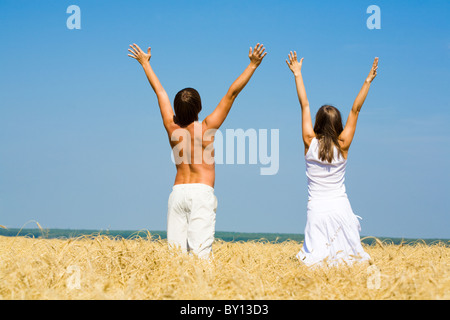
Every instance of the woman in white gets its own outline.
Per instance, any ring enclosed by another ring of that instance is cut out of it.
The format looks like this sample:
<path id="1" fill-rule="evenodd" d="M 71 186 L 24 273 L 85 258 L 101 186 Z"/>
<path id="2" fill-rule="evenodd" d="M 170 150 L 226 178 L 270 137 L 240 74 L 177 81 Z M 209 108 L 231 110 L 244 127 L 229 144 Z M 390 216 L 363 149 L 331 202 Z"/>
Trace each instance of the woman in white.
<path id="1" fill-rule="evenodd" d="M 364 251 L 360 241 L 360 225 L 357 217 L 353 212 L 346 193 L 344 182 L 348 151 L 355 133 L 356 125 L 359 113 L 367 95 L 372 81 L 376 77 L 378 65 L 378 57 L 374 60 L 371 70 L 354 102 L 344 128 L 339 110 L 329 105 L 322 106 L 317 113 L 314 128 L 312 124 L 310 109 L 304 85 L 301 71 L 303 59 L 297 61 L 297 52 L 290 53 L 286 62 L 294 75 L 298 96 L 302 111 L 302 133 L 305 149 L 306 171 L 308 185 L 307 223 L 305 229 L 305 237 L 302 248 L 297 255 L 298 260 L 307 265 L 335 265 L 341 263 L 351 264 L 356 261 L 369 260 L 370 256 Z"/>

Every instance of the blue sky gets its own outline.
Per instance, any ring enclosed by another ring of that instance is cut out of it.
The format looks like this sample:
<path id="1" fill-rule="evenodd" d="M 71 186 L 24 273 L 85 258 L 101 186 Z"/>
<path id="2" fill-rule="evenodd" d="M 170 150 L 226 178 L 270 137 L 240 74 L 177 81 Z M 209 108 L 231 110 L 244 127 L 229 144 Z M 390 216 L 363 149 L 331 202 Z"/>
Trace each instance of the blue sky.
<path id="1" fill-rule="evenodd" d="M 269 53 L 238 99 L 222 129 L 280 129 L 280 167 L 277 175 L 261 177 L 259 165 L 216 165 L 216 190 L 219 202 L 216 231 L 303 233 L 306 220 L 307 189 L 301 136 L 300 111 L 293 78 L 285 63 L 289 50 L 296 50 L 304 59 L 303 75 L 313 115 L 322 104 L 333 104 L 340 109 L 345 119 L 375 57 L 380 57 L 379 71 L 363 108 L 349 156 L 346 184 L 353 211 L 363 217 L 361 235 L 402 237 L 449 238 L 449 210 L 450 105 L 449 101 L 450 25 L 447 16 L 450 6 L 448 1 L 220 1 L 44 1 L 0 0 L 0 225 L 19 228 L 32 219 L 47 228 L 165 230 L 167 203 L 175 175 L 166 134 L 162 126 L 156 99 L 138 63 L 126 56 L 128 45 L 134 42 L 143 47 L 152 46 L 152 65 L 171 98 L 183 87 L 194 87 L 201 93 L 203 105 L 202 118 L 212 111 L 235 79 L 248 64 L 248 48 L 261 41 Z M 66 8 L 73 3 L 81 8 L 81 30 L 68 30 Z M 366 8 L 374 3 L 381 8 L 381 30 L 368 30 Z"/>

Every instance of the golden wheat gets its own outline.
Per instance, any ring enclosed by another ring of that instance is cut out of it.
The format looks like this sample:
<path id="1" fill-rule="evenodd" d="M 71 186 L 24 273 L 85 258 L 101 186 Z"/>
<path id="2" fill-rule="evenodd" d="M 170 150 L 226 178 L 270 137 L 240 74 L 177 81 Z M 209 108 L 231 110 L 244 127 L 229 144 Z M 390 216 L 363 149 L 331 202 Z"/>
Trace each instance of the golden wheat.
<path id="1" fill-rule="evenodd" d="M 294 241 L 275 243 L 260 241 L 230 243 L 217 240 L 213 246 L 214 258 L 209 262 L 200 260 L 192 256 L 168 250 L 166 240 L 135 236 L 129 239 L 112 238 L 98 235 L 73 239 L 50 239 L 19 237 L 0 237 L 0 299 L 227 299 L 277 299 L 281 300 L 296 299 L 450 299 L 450 246 L 441 242 L 429 245 L 419 242 L 412 245 L 395 245 L 378 241 L 374 246 L 365 245 L 365 249 L 372 257 L 370 264 L 363 263 L 352 266 L 313 269 L 299 264 L 295 256 L 302 244 Z"/>

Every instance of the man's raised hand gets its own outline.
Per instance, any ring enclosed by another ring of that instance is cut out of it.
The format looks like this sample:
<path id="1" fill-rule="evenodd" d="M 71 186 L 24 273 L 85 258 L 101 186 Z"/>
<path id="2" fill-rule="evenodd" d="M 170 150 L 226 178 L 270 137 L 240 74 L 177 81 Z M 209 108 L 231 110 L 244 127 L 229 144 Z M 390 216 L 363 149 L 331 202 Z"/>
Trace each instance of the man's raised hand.
<path id="1" fill-rule="evenodd" d="M 249 58 L 252 64 L 256 67 L 258 67 L 267 53 L 264 48 L 263 45 L 258 43 L 254 48 L 250 47 L 249 54 Z"/>
<path id="2" fill-rule="evenodd" d="M 149 61 L 151 57 L 151 50 L 150 46 L 147 50 L 147 54 L 143 51 L 141 49 L 138 45 L 133 43 L 128 50 L 130 53 L 128 56 L 135 59 L 141 64 L 142 64 Z"/>

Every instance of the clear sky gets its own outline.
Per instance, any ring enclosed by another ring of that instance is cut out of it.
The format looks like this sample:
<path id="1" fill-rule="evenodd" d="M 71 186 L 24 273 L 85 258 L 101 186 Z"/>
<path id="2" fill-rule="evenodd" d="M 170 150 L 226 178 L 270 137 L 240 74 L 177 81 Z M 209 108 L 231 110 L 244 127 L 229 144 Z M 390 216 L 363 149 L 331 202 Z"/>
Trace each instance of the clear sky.
<path id="1" fill-rule="evenodd" d="M 61 1 L 0 0 L 0 224 L 14 229 L 36 219 L 44 228 L 165 230 L 168 198 L 175 176 L 175 168 L 170 158 L 170 148 L 161 121 L 156 99 L 138 63 L 127 56 L 128 45 L 134 42 L 143 47 L 152 46 L 152 65 L 171 98 L 182 88 L 194 87 L 201 93 L 203 105 L 201 120 L 215 107 L 235 79 L 248 64 L 248 48 L 261 41 L 269 52 L 246 88 L 242 91 L 222 129 L 278 129 L 280 142 L 279 169 L 277 175 L 261 176 L 260 165 L 217 165 L 215 190 L 218 200 L 216 231 L 303 233 L 306 222 L 307 185 L 301 137 L 300 112 L 293 76 L 284 62 L 290 50 L 296 50 L 303 59 L 303 74 L 313 116 L 322 104 L 332 104 L 340 109 L 345 119 L 375 57 L 379 57 L 379 70 L 360 115 L 356 135 L 349 153 L 346 187 L 354 212 L 363 218 L 361 235 L 415 238 L 450 238 L 450 168 L 450 105 L 449 100 L 450 42 L 449 1 L 115 1 Z M 366 25 L 368 5 L 377 4 L 381 10 L 381 30 L 369 30 Z M 81 8 L 81 30 L 69 30 L 66 25 L 68 6 L 73 4 Z"/>

